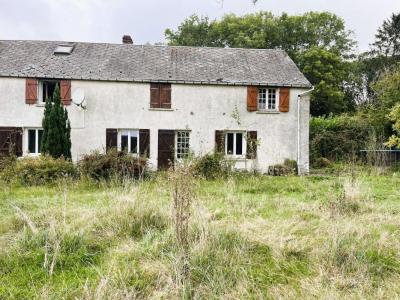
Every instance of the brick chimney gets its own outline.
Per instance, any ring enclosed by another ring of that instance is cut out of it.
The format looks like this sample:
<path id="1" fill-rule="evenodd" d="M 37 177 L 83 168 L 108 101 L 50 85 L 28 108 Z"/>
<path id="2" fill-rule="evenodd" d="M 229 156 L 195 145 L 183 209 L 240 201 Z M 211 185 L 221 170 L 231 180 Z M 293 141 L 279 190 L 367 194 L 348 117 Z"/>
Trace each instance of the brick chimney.
<path id="1" fill-rule="evenodd" d="M 123 35 L 122 39 L 122 43 L 125 44 L 133 44 L 133 41 L 131 36 L 129 35 Z"/>

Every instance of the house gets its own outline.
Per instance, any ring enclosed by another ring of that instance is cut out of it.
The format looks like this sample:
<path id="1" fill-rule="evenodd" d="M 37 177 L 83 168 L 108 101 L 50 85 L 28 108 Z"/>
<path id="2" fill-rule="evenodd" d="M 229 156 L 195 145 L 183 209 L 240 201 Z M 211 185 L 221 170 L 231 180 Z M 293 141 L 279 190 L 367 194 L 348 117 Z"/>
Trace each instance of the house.
<path id="1" fill-rule="evenodd" d="M 134 155 L 146 155 L 149 159 L 149 164 L 153 169 L 166 167 L 170 162 L 184 158 L 191 151 L 197 155 L 203 155 L 217 149 L 234 161 L 236 168 L 256 169 L 265 172 L 270 165 L 281 163 L 287 158 L 298 161 L 300 172 L 307 172 L 309 167 L 309 92 L 311 85 L 283 50 L 215 48 L 135 45 L 125 37 L 122 44 L 43 41 L 0 40 L 0 152 L 7 152 L 12 148 L 18 156 L 34 156 L 40 154 L 41 128 L 45 98 L 52 95 L 56 84 L 60 86 L 62 102 L 68 110 L 72 128 L 71 135 L 73 160 L 78 160 L 80 156 L 95 150 L 105 151 L 111 147 L 127 150 Z"/>

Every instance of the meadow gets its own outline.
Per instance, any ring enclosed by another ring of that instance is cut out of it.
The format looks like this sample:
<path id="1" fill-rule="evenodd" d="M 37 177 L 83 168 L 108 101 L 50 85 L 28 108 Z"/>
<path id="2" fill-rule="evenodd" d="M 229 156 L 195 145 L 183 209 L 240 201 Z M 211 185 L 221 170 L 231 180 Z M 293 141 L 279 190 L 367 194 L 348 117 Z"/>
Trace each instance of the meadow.
<path id="1" fill-rule="evenodd" d="M 330 174 L 317 174 L 303 177 L 291 176 L 276 177 L 246 174 L 233 174 L 224 179 L 207 180 L 195 179 L 188 234 L 188 269 L 183 281 L 180 269 L 179 248 L 175 237 L 171 184 L 164 172 L 142 181 L 117 183 L 99 183 L 64 179 L 53 185 L 29 186 L 2 183 L 0 187 L 0 299 L 191 299 L 292 299 L 299 298 L 352 299 L 367 298 L 371 299 L 398 298 L 400 293 L 400 175 L 396 173 L 380 175 L 362 170 L 348 172 L 342 171 Z"/>

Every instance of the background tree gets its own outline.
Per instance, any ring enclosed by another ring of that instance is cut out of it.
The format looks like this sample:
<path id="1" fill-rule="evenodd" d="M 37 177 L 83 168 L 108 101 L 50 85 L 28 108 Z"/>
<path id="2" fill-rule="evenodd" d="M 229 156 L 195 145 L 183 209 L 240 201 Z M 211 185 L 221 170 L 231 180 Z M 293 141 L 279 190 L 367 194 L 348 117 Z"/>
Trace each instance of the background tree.
<path id="1" fill-rule="evenodd" d="M 59 87 L 57 84 L 52 98 L 47 98 L 46 101 L 44 115 L 42 122 L 43 132 L 41 147 L 41 153 L 48 154 L 55 158 L 63 157 L 69 159 L 71 158 L 70 123 L 68 116 L 67 110 L 62 107 Z"/>
<path id="2" fill-rule="evenodd" d="M 164 32 L 169 45 L 203 46 L 218 47 L 265 48 L 284 49 L 305 74 L 312 84 L 317 87 L 313 95 L 311 108 L 313 114 L 318 115 L 337 113 L 354 108 L 354 101 L 347 96 L 346 89 L 351 79 L 351 74 L 347 59 L 351 58 L 353 48 L 355 43 L 350 37 L 351 32 L 346 30 L 343 19 L 331 13 L 325 12 L 310 12 L 296 16 L 290 16 L 285 13 L 279 16 L 275 16 L 270 12 L 262 12 L 238 16 L 231 14 L 225 15 L 222 19 L 210 21 L 207 17 L 192 16 L 183 21 L 176 31 L 168 29 Z M 331 76 L 335 69 L 339 70 L 337 76 Z M 317 70 L 313 70 L 317 66 Z"/>

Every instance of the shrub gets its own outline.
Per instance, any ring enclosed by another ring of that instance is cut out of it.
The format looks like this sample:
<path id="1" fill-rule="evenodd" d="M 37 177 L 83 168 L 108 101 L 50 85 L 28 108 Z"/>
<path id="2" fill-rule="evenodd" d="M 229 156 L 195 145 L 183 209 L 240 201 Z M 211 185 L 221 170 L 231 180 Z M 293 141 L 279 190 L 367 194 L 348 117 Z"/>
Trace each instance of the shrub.
<path id="1" fill-rule="evenodd" d="M 286 159 L 284 161 L 284 165 L 289 168 L 291 169 L 293 174 L 297 174 L 298 168 L 297 162 L 296 160 Z"/>
<path id="2" fill-rule="evenodd" d="M 15 181 L 24 185 L 35 185 L 48 184 L 67 176 L 76 176 L 76 170 L 72 162 L 63 158 L 56 159 L 49 156 L 41 156 L 36 158 L 30 157 L 22 158 L 17 160 L 13 163 L 8 165 L 1 173 L 1 178 L 6 181 Z"/>
<path id="3" fill-rule="evenodd" d="M 226 160 L 223 154 L 217 152 L 215 153 L 210 153 L 203 156 L 197 159 L 195 163 L 194 169 L 194 173 L 198 176 L 208 179 L 213 179 L 221 177 L 226 177 L 232 170 L 232 164 L 230 161 Z"/>
<path id="4" fill-rule="evenodd" d="M 341 115 L 341 116 L 332 117 L 334 116 L 312 118 L 310 122 L 310 158 L 312 163 L 317 159 L 321 157 L 327 158 L 330 160 L 342 160 L 359 155 L 361 149 L 366 149 L 367 147 L 368 138 L 373 130 L 373 129 L 365 118 L 358 116 Z"/>
<path id="5" fill-rule="evenodd" d="M 83 156 L 81 160 L 78 163 L 78 169 L 81 176 L 88 177 L 97 180 L 107 180 L 114 176 L 120 178 L 137 178 L 143 176 L 145 172 L 147 164 L 147 159 L 133 156 L 125 152 L 118 152 L 115 148 L 105 153 L 101 153 L 97 151 L 91 153 Z"/>
<path id="6" fill-rule="evenodd" d="M 293 170 L 288 166 L 284 164 L 276 164 L 268 167 L 268 175 L 275 176 L 283 176 L 293 174 Z"/>
<path id="7" fill-rule="evenodd" d="M 313 161 L 313 167 L 316 168 L 326 168 L 331 166 L 332 164 L 330 160 L 324 157 L 319 157 Z"/>
<path id="8" fill-rule="evenodd" d="M 14 155 L 0 155 L 0 172 L 1 172 L 7 168 L 14 166 L 15 166 L 17 159 L 18 158 Z"/>

